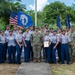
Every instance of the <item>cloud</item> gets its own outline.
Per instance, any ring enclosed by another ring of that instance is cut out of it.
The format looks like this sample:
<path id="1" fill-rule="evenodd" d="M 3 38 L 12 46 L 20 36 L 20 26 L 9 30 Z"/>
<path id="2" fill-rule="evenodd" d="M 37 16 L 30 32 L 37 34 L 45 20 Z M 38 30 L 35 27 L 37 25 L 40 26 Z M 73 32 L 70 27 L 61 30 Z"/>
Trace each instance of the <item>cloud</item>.
<path id="1" fill-rule="evenodd" d="M 42 10 L 45 6 L 45 5 L 49 4 L 48 1 L 49 0 L 37 0 L 37 11 L 42 11 Z M 35 0 L 34 0 L 34 4 L 33 5 L 29 5 L 29 7 L 33 10 L 35 10 Z"/>

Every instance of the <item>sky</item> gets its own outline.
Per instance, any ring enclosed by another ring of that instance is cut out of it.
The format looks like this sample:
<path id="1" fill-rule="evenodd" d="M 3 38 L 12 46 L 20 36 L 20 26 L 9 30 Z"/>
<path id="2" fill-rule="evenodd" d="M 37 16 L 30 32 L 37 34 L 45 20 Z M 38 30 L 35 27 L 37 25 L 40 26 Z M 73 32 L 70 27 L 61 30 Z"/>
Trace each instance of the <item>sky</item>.
<path id="1" fill-rule="evenodd" d="M 73 2 L 74 3 L 75 3 L 74 0 L 37 0 L 37 10 L 40 11 L 44 8 L 44 6 L 52 2 L 57 1 L 64 2 L 67 6 L 71 6 Z M 28 10 L 32 10 L 30 9 L 34 10 L 35 9 L 35 5 L 34 1 L 36 0 L 22 0 L 21 4 L 22 2 L 22 4 L 26 4 L 27 11 Z"/>

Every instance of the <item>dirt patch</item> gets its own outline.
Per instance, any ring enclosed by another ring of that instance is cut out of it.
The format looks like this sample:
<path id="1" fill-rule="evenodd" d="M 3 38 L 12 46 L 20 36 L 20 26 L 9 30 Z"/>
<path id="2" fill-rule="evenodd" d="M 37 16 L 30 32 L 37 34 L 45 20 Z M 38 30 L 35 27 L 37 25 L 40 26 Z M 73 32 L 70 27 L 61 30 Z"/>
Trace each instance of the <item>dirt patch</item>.
<path id="1" fill-rule="evenodd" d="M 50 64 L 50 66 L 52 69 L 52 71 L 53 75 L 75 75 L 75 63 L 70 65 L 63 64 L 65 65 L 57 64 Z M 6 64 L 0 64 L 0 75 L 15 75 L 15 74 L 18 69 L 20 65 L 14 64 L 10 64 L 4 63 Z"/>
<path id="2" fill-rule="evenodd" d="M 20 65 L 14 64 L 0 64 L 0 75 L 15 75 L 15 74 L 18 69 Z"/>

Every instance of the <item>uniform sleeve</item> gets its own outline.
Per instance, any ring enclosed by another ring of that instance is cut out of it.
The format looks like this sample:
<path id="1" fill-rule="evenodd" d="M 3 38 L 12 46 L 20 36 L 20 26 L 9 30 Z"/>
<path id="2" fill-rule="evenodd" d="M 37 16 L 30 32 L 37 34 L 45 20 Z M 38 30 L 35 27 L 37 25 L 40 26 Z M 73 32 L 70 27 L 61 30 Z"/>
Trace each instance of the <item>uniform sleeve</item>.
<path id="1" fill-rule="evenodd" d="M 52 42 L 52 37 L 50 37 L 50 41 Z"/>
<path id="2" fill-rule="evenodd" d="M 6 42 L 8 42 L 9 41 L 7 36 L 6 38 Z"/>
<path id="3" fill-rule="evenodd" d="M 25 33 L 24 34 L 23 32 L 22 37 L 25 37 Z"/>
<path id="4" fill-rule="evenodd" d="M 41 36 L 41 42 L 43 45 L 43 38 L 42 34 L 40 34 Z"/>
<path id="5" fill-rule="evenodd" d="M 6 37 L 6 30 L 4 34 Z"/>
<path id="6" fill-rule="evenodd" d="M 1 34 L 0 36 L 0 42 L 1 40 Z"/>
<path id="7" fill-rule="evenodd" d="M 33 34 L 31 34 L 30 41 L 32 45 L 33 43 Z"/>
<path id="8" fill-rule="evenodd" d="M 69 36 L 68 37 L 68 42 L 71 42 L 71 40 Z"/>
<path id="9" fill-rule="evenodd" d="M 56 36 L 57 42 L 61 41 L 60 40 L 59 36 Z"/>
<path id="10" fill-rule="evenodd" d="M 16 34 L 15 39 L 17 39 L 17 35 Z"/>
<path id="11" fill-rule="evenodd" d="M 75 37 L 75 30 L 74 32 L 74 39 Z"/>
<path id="12" fill-rule="evenodd" d="M 7 36 L 7 31 L 5 31 L 4 35 Z"/>

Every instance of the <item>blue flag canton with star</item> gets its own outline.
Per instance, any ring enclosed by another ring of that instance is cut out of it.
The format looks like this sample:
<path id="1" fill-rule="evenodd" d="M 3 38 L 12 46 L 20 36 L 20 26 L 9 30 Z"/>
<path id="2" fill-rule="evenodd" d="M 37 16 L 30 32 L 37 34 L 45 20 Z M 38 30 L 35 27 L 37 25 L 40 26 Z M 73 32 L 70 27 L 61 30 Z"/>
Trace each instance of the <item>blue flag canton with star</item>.
<path id="1" fill-rule="evenodd" d="M 32 17 L 22 12 L 18 12 L 18 25 L 26 28 L 27 27 L 33 26 L 33 24 Z"/>

